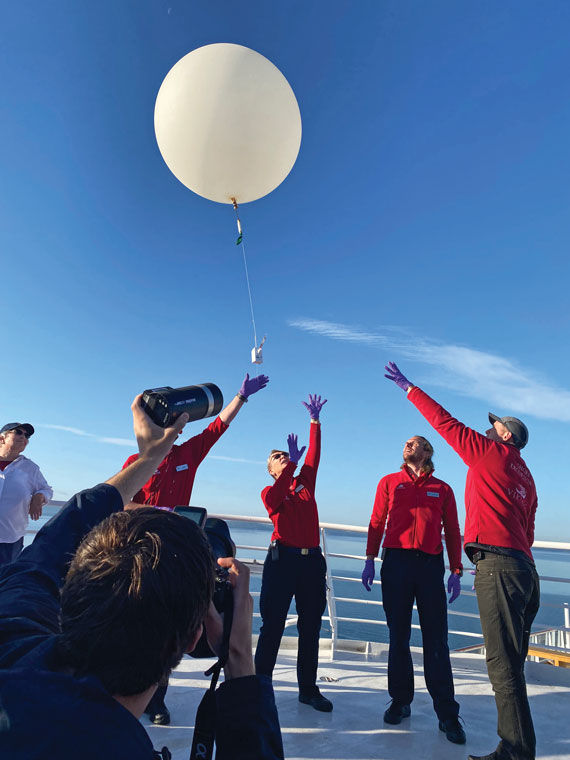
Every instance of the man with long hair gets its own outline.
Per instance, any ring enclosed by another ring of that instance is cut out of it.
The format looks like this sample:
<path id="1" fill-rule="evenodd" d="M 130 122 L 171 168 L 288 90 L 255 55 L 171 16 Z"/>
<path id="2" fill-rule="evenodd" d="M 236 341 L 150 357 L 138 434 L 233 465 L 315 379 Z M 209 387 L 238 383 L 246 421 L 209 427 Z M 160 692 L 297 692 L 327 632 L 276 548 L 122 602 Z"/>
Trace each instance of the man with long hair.
<path id="1" fill-rule="evenodd" d="M 403 463 L 399 471 L 383 477 L 379 482 L 368 532 L 367 557 L 362 576 L 362 584 L 370 591 L 374 576 L 374 562 L 384 535 L 381 574 L 383 604 L 389 631 L 388 688 L 392 702 L 384 715 L 384 722 L 395 725 L 410 715 L 414 689 L 413 665 L 410 650 L 411 620 L 414 601 L 416 602 L 422 634 L 425 679 L 439 722 L 439 727 L 451 742 L 462 744 L 467 740 L 458 719 L 459 705 L 455 699 L 447 635 L 447 607 L 443 581 L 445 568 L 441 535 L 443 526 L 451 572 L 448 584 L 451 604 L 460 594 L 461 558 L 461 543 L 455 499 L 451 486 L 433 475 L 433 447 L 423 436 L 411 436 L 403 447 Z"/>

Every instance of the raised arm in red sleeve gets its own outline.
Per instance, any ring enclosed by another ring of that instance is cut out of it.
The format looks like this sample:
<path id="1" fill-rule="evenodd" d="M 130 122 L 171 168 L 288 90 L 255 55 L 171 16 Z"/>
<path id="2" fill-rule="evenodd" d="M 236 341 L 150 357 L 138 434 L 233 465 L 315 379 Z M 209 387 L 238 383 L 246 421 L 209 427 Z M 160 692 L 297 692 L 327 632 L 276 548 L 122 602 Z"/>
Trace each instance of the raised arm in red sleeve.
<path id="1" fill-rule="evenodd" d="M 460 422 L 417 386 L 413 386 L 409 391 L 407 395 L 409 399 L 423 416 L 457 453 L 468 466 L 472 465 L 489 451 L 493 444 L 489 439 Z"/>
<path id="2" fill-rule="evenodd" d="M 443 511 L 442 518 L 447 552 L 451 571 L 463 568 L 461 558 L 461 538 L 456 503 L 452 488 L 447 488 L 445 500 L 443 504 Z"/>
<path id="3" fill-rule="evenodd" d="M 305 460 L 300 472 L 299 477 L 309 490 L 314 494 L 316 483 L 317 472 L 320 460 L 321 446 L 321 426 L 319 422 L 310 422 L 310 436 L 309 447 L 306 455 Z"/>
<path id="4" fill-rule="evenodd" d="M 283 471 L 271 486 L 266 487 L 262 492 L 261 497 L 270 517 L 279 511 L 289 492 L 296 466 L 295 462 L 288 462 Z"/>
<path id="5" fill-rule="evenodd" d="M 202 462 L 212 447 L 219 439 L 224 432 L 228 429 L 228 425 L 221 420 L 219 416 L 211 423 L 199 434 L 191 438 L 180 446 L 186 457 L 187 453 L 197 467 Z"/>
<path id="6" fill-rule="evenodd" d="M 383 535 L 387 517 L 389 504 L 389 497 L 386 478 L 382 478 L 379 483 L 377 489 L 372 513 L 369 525 L 367 542 L 366 555 L 376 557 L 378 554 Z"/>

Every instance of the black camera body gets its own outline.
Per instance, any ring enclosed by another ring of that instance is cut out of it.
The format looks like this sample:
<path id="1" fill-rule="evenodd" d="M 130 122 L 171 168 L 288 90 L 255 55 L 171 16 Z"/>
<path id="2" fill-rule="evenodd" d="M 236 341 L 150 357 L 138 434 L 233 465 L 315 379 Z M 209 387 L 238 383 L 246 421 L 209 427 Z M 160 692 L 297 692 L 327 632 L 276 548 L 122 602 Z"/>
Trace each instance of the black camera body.
<path id="1" fill-rule="evenodd" d="M 228 577 L 228 571 L 217 564 L 217 559 L 223 557 L 234 557 L 236 553 L 236 547 L 231 537 L 227 523 L 223 520 L 216 518 L 208 518 L 204 520 L 206 509 L 199 507 L 175 507 L 174 512 L 197 523 L 203 528 L 211 548 L 215 563 L 215 580 L 213 602 L 216 609 L 224 618 L 224 635 L 229 638 L 233 616 L 233 596 L 232 587 Z M 195 648 L 190 654 L 195 658 L 211 657 L 215 656 L 208 643 L 205 630 Z M 223 646 L 227 648 L 229 641 L 225 640 Z"/>
<path id="2" fill-rule="evenodd" d="M 235 558 L 236 550 L 235 544 L 232 540 L 227 523 L 223 520 L 216 518 L 207 518 L 204 526 L 204 530 L 209 541 L 216 563 L 218 558 L 231 556 Z M 215 586 L 213 600 L 214 605 L 219 613 L 226 613 L 230 602 L 228 597 L 232 597 L 232 588 L 228 578 L 228 571 L 216 564 L 216 573 Z"/>
<path id="3" fill-rule="evenodd" d="M 220 412 L 223 406 L 223 396 L 219 387 L 212 383 L 203 383 L 205 384 L 173 388 L 169 386 L 145 390 L 142 395 L 142 406 L 145 411 L 158 426 L 165 427 L 171 426 L 179 415 L 185 412 L 189 414 L 189 421 L 194 421 L 216 415 Z"/>

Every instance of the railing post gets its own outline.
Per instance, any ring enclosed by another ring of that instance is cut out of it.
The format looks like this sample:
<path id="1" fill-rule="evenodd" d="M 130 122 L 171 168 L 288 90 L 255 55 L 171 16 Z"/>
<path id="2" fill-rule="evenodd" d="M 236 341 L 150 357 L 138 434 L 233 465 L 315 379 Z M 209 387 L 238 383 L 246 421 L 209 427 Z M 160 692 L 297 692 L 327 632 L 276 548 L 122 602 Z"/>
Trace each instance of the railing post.
<path id="1" fill-rule="evenodd" d="M 326 563 L 326 595 L 330 621 L 331 631 L 331 660 L 334 660 L 337 636 L 337 622 L 335 596 L 332 576 L 329 565 L 326 541 L 325 528 L 320 528 L 321 532 L 322 547 L 324 556 Z"/>
<path id="2" fill-rule="evenodd" d="M 565 649 L 570 649 L 570 604 L 567 602 L 563 603 L 564 613 L 564 639 L 565 637 L 564 646 Z"/>

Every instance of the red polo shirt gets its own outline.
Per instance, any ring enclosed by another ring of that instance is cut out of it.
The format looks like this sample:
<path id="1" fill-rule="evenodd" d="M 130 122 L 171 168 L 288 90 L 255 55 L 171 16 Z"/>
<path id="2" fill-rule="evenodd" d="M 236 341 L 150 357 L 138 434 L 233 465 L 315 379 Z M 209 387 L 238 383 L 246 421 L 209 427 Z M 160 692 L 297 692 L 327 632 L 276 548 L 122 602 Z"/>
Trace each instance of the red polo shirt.
<path id="1" fill-rule="evenodd" d="M 218 416 L 204 431 L 180 445 L 174 445 L 151 478 L 133 498 L 133 502 L 155 506 L 163 506 L 170 507 L 188 505 L 190 501 L 195 475 L 198 467 L 212 447 L 228 427 Z M 123 470 L 138 458 L 138 453 L 128 458 L 123 466 Z"/>
<path id="2" fill-rule="evenodd" d="M 388 548 L 416 549 L 431 554 L 439 554 L 443 549 L 441 536 L 443 527 L 450 567 L 452 570 L 462 568 L 461 557 L 461 540 L 455 498 L 450 486 L 430 473 L 417 477 L 405 464 L 400 471 L 383 477 L 378 484 L 373 510 L 369 526 L 366 554 L 377 556 L 387 520 L 386 532 L 383 547 Z"/>
<path id="3" fill-rule="evenodd" d="M 295 463 L 289 462 L 274 484 L 263 489 L 261 497 L 274 526 L 272 540 L 278 540 L 289 546 L 300 548 L 312 548 L 319 545 L 319 520 L 315 495 L 316 478 L 320 457 L 321 428 L 320 423 L 310 423 L 310 441 L 304 464 L 301 469 L 298 476 L 294 478 Z"/>

